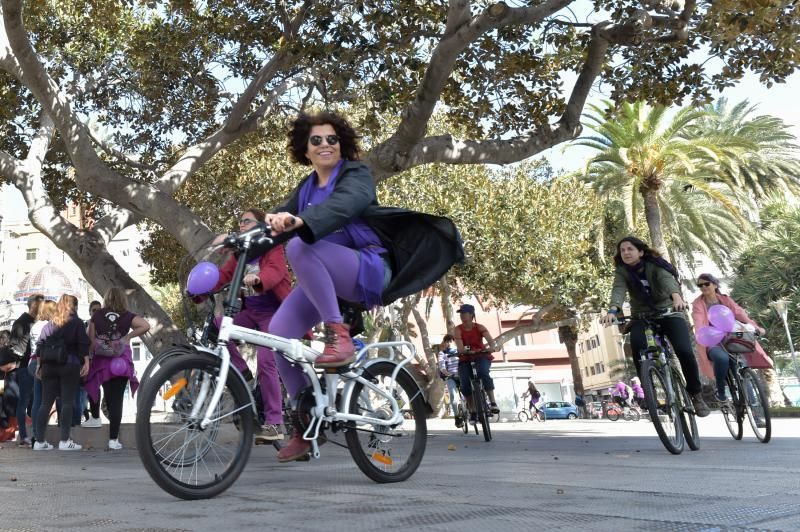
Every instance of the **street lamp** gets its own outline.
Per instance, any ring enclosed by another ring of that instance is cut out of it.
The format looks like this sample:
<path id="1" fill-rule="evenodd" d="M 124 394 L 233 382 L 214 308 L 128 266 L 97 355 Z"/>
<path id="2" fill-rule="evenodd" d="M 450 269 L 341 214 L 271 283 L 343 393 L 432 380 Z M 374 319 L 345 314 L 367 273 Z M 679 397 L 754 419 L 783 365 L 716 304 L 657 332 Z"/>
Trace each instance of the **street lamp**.
<path id="1" fill-rule="evenodd" d="M 785 299 L 780 299 L 768 304 L 779 314 L 783 322 L 788 340 L 795 373 L 800 382 L 800 370 L 797 363 L 795 351 L 792 340 L 787 318 L 788 316 L 788 301 Z"/>

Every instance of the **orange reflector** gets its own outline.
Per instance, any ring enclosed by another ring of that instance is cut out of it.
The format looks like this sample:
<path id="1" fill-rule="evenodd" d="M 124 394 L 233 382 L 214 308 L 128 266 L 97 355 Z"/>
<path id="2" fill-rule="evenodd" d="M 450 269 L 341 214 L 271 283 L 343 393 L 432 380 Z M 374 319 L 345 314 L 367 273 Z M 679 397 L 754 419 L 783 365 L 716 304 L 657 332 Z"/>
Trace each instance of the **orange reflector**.
<path id="1" fill-rule="evenodd" d="M 373 460 L 380 462 L 386 465 L 392 465 L 393 461 L 391 457 L 381 453 L 377 452 L 375 452 L 372 456 Z"/>
<path id="2" fill-rule="evenodd" d="M 164 393 L 163 398 L 164 400 L 168 400 L 174 396 L 182 390 L 187 384 L 186 378 L 181 378 L 173 384 L 168 391 Z"/>

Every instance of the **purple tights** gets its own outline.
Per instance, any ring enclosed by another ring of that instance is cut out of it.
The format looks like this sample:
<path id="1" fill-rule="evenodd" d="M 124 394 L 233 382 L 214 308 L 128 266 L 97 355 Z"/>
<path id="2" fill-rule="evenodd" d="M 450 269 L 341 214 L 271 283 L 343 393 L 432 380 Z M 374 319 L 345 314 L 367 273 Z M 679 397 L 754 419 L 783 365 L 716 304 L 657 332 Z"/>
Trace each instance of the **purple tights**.
<path id="1" fill-rule="evenodd" d="M 320 322 L 331 323 L 342 323 L 342 318 L 338 305 L 337 296 L 350 301 L 359 301 L 358 277 L 359 259 L 358 253 L 350 248 L 323 240 L 310 244 L 305 243 L 299 238 L 294 238 L 289 241 L 286 250 L 287 258 L 297 279 L 297 285 L 283 302 L 271 320 L 268 332 L 285 338 L 300 339 L 315 325 Z M 290 397 L 294 398 L 299 391 L 309 385 L 308 380 L 301 368 L 278 355 L 275 359 L 282 379 Z"/>

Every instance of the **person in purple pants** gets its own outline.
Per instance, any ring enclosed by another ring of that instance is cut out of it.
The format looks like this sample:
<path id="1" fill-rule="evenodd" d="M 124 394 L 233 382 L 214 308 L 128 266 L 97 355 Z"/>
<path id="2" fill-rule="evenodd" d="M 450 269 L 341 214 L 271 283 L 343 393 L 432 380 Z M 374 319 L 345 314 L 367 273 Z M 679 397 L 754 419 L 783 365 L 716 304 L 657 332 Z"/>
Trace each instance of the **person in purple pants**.
<path id="1" fill-rule="evenodd" d="M 273 316 L 280 304 L 288 295 L 291 289 L 291 280 L 286 263 L 283 247 L 277 246 L 248 263 L 243 280 L 245 294 L 243 308 L 234 318 L 233 323 L 240 326 L 266 332 Z M 255 438 L 256 445 L 284 438 L 279 426 L 283 423 L 283 404 L 279 378 L 273 351 L 262 346 L 256 349 L 257 359 L 257 373 L 264 414 L 264 423 Z M 240 232 L 253 228 L 254 224 L 265 220 L 265 212 L 259 209 L 252 208 L 243 212 L 238 221 Z M 228 347 L 231 357 L 231 362 L 245 377 L 248 381 L 252 379 L 252 374 L 234 342 L 228 342 Z M 232 255 L 220 269 L 220 278 L 214 290 L 230 282 L 235 271 L 237 259 Z M 221 235 L 213 242 L 220 243 L 228 235 Z M 217 327 L 221 321 L 221 317 L 217 319 Z M 202 298 L 194 298 L 198 302 Z"/>
<path id="2" fill-rule="evenodd" d="M 289 135 L 289 154 L 295 162 L 312 167 L 313 171 L 296 188 L 285 203 L 266 216 L 274 237 L 290 230 L 297 234 L 287 242 L 286 254 L 298 283 L 275 314 L 269 326 L 269 332 L 286 338 L 300 338 L 317 323 L 324 323 L 325 347 L 314 365 L 324 368 L 336 368 L 349 365 L 354 359 L 354 348 L 348 325 L 343 323 L 339 300 L 368 309 L 424 289 L 440 278 L 454 263 L 463 259 L 463 249 L 458 231 L 449 219 L 396 208 L 382 207 L 377 204 L 375 184 L 368 168 L 360 162 L 356 132 L 346 120 L 335 113 L 324 112 L 314 115 L 301 114 L 294 122 Z M 294 411 L 292 437 L 278 455 L 279 461 L 290 461 L 305 456 L 311 445 L 303 439 L 299 415 Z M 277 356 L 278 370 L 292 399 L 308 385 L 302 369 Z"/>

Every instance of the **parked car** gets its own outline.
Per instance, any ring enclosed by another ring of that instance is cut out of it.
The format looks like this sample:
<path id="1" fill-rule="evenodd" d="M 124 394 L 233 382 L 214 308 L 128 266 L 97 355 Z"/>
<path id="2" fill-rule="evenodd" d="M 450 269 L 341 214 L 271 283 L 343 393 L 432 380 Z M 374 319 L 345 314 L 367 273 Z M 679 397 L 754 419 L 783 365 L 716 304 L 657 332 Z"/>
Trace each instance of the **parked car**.
<path id="1" fill-rule="evenodd" d="M 544 411 L 547 419 L 577 419 L 578 415 L 577 408 L 573 403 L 560 401 L 545 402 L 542 408 Z"/>

